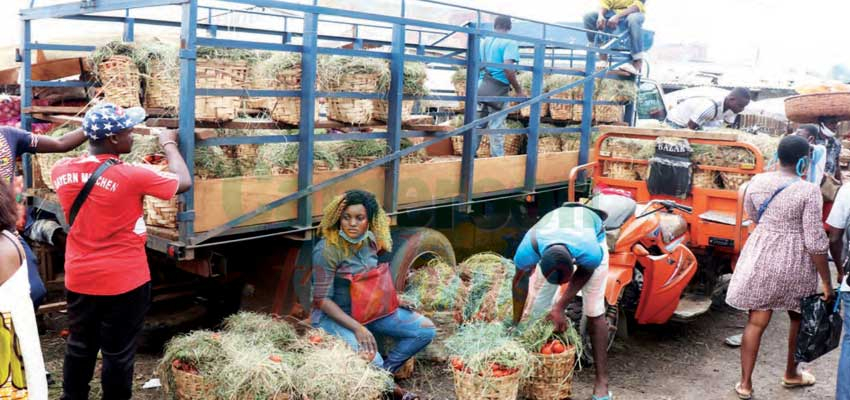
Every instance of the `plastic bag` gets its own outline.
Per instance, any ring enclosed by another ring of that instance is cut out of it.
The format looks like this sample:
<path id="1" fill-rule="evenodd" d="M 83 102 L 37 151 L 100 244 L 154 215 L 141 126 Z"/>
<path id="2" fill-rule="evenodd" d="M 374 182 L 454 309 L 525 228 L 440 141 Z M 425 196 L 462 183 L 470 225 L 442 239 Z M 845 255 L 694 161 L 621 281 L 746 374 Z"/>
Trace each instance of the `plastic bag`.
<path id="1" fill-rule="evenodd" d="M 828 303 L 822 300 L 821 295 L 814 295 L 806 297 L 801 300 L 801 307 L 802 319 L 800 328 L 797 338 L 797 346 L 795 352 L 795 359 L 799 362 L 811 362 L 823 355 L 838 347 L 840 342 L 843 322 L 839 312 L 837 292 L 832 301 Z"/>

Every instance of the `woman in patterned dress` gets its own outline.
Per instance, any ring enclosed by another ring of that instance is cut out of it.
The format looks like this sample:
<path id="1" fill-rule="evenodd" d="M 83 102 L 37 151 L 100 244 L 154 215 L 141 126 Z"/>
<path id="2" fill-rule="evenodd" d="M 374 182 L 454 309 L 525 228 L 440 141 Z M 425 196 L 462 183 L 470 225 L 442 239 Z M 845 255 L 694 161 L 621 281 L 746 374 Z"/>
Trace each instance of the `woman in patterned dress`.
<path id="1" fill-rule="evenodd" d="M 24 399 L 47 400 L 46 372 L 44 367 L 28 280 L 26 262 L 24 251 L 16 234 L 15 226 L 17 218 L 17 210 L 14 197 L 8 184 L 0 179 L 0 400 L 19 400 Z"/>
<path id="2" fill-rule="evenodd" d="M 828 242 L 821 223 L 822 197 L 819 187 L 802 179 L 809 165 L 810 145 L 801 136 L 786 136 L 780 143 L 777 150 L 779 170 L 756 175 L 749 184 L 744 201 L 748 216 L 758 224 L 742 250 L 728 290 L 727 303 L 736 308 L 749 311 L 749 319 L 744 332 L 741 350 L 742 378 L 735 388 L 738 398 L 747 399 L 752 397 L 753 387 L 752 376 L 762 335 L 767 327 L 774 311 L 786 311 L 790 317 L 789 350 L 782 384 L 786 387 L 808 386 L 816 382 L 811 373 L 799 371 L 793 354 L 800 325 L 800 299 L 818 292 L 818 274 L 822 279 L 825 298 L 832 295 L 827 256 Z"/>

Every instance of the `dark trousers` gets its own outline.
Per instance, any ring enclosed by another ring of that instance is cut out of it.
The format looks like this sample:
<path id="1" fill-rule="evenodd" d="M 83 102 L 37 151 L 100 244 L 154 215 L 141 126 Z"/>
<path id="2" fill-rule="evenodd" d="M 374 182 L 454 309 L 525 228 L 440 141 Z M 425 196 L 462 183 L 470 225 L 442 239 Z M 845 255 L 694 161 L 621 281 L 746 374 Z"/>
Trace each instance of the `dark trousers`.
<path id="1" fill-rule="evenodd" d="M 112 296 L 99 296 L 80 294 L 67 291 L 68 314 L 70 335 L 68 339 L 64 363 L 63 400 L 87 400 L 99 350 L 101 351 L 103 364 L 101 380 L 103 400 L 123 400 L 132 398 L 132 387 L 137 337 L 142 329 L 145 315 L 149 308 L 151 293 L 150 283 L 146 283 L 138 288 L 124 294 Z"/>

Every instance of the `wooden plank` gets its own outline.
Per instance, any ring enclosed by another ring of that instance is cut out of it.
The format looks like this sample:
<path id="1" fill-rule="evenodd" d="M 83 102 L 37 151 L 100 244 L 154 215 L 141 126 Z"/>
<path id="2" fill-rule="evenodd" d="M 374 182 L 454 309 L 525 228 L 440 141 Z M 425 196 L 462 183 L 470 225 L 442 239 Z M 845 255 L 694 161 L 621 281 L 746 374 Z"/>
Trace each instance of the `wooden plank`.
<path id="1" fill-rule="evenodd" d="M 449 132 L 458 129 L 453 126 L 442 125 L 420 124 L 414 125 L 405 125 L 405 129 L 416 131 L 433 132 Z"/>
<path id="2" fill-rule="evenodd" d="M 430 115 L 411 115 L 404 119 L 402 123 L 404 126 L 415 125 L 432 125 L 434 122 L 434 117 Z"/>
<path id="3" fill-rule="evenodd" d="M 89 107 L 65 106 L 32 106 L 21 109 L 23 113 L 39 113 L 48 114 L 71 115 L 83 115 L 88 108 Z"/>
<path id="4" fill-rule="evenodd" d="M 89 70 L 87 63 L 81 58 L 68 58 L 64 59 L 50 60 L 32 65 L 32 80 L 45 81 L 58 79 L 78 75 L 85 71 Z M 0 71 L 0 84 L 9 85 L 18 83 L 20 67 L 14 67 Z"/>
<path id="5" fill-rule="evenodd" d="M 624 134 L 636 136 L 671 137 L 694 139 L 700 139 L 726 141 L 737 141 L 737 134 L 726 132 L 694 131 L 681 129 L 649 128 L 638 128 L 606 125 L 598 127 L 601 134 L 611 133 Z"/>
<path id="6" fill-rule="evenodd" d="M 61 115 L 37 114 L 33 114 L 34 118 L 58 124 L 69 124 L 78 126 L 82 126 L 82 118 L 80 117 L 65 116 Z M 133 128 L 133 133 L 145 135 L 150 135 L 155 133 L 155 127 L 151 127 L 143 125 L 138 125 Z"/>

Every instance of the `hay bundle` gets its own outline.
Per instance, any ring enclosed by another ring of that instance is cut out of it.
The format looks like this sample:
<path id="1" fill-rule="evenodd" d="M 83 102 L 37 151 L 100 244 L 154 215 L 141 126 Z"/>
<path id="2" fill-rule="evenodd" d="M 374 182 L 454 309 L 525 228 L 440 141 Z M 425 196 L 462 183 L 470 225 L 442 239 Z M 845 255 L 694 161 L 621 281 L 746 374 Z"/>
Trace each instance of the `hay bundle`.
<path id="1" fill-rule="evenodd" d="M 403 94 L 407 96 L 426 96 L 430 93 L 426 86 L 425 82 L 427 78 L 427 70 L 425 64 L 421 63 L 405 63 L 403 74 Z M 388 121 L 388 116 L 389 108 L 388 101 L 381 99 L 375 99 L 373 102 L 373 118 L 382 121 Z M 381 93 L 389 93 L 391 78 L 388 64 L 387 67 L 381 71 L 377 81 L 377 91 Z M 412 113 L 415 100 L 402 100 L 401 117 L 402 121 L 408 118 Z"/>
<path id="2" fill-rule="evenodd" d="M 468 258 L 460 265 L 461 277 L 468 282 L 469 289 L 462 312 L 463 321 L 491 321 L 503 319 L 505 315 L 503 304 L 505 297 L 505 281 L 513 279 L 512 263 L 497 254 L 488 252 L 477 254 Z M 510 293 L 510 283 L 506 288 Z"/>
<path id="3" fill-rule="evenodd" d="M 52 179 L 52 168 L 58 161 L 64 158 L 70 158 L 80 156 L 88 153 L 88 141 L 77 148 L 66 153 L 40 153 L 34 154 L 35 161 L 32 166 L 34 176 L 33 180 L 37 189 L 42 185 L 50 190 L 54 190 Z M 61 125 L 46 133 L 46 135 L 56 138 L 60 137 L 78 128 L 70 125 Z"/>
<path id="4" fill-rule="evenodd" d="M 447 340 L 446 344 L 450 354 L 456 394 L 458 400 L 485 399 L 515 399 L 518 395 L 520 379 L 529 375 L 534 358 L 516 341 L 510 337 L 502 324 L 484 323 L 474 323 L 461 327 L 457 333 Z"/>
<path id="5" fill-rule="evenodd" d="M 210 381 L 220 365 L 226 362 L 226 355 L 223 351 L 222 338 L 221 334 L 208 331 L 196 331 L 189 334 L 173 338 L 166 344 L 163 357 L 158 366 L 159 376 L 163 378 L 162 383 L 166 393 L 171 399 L 207 399 L 215 396 L 215 388 Z"/>
<path id="6" fill-rule="evenodd" d="M 521 324 L 517 329 L 517 340 L 535 359 L 532 368 L 532 375 L 523 382 L 523 391 L 527 398 L 541 400 L 558 400 L 570 396 L 573 374 L 577 360 L 582 352 L 582 340 L 577 331 L 571 326 L 564 332 L 557 335 L 554 331 L 554 327 L 551 322 L 541 318 Z"/>
<path id="7" fill-rule="evenodd" d="M 381 72 L 387 68 L 386 63 L 376 59 L 360 57 L 331 56 L 319 58 L 319 80 L 321 88 L 326 91 L 347 92 L 375 92 L 377 88 L 377 79 Z M 328 118 L 342 122 L 358 125 L 367 123 L 371 120 L 373 111 L 372 99 L 338 98 L 329 98 L 327 111 Z"/>
<path id="8" fill-rule="evenodd" d="M 211 179 L 226 178 L 242 176 L 243 174 L 237 159 L 232 158 L 227 156 L 221 147 L 214 146 L 196 147 L 194 156 L 195 160 L 195 175 L 201 179 Z"/>
<path id="9" fill-rule="evenodd" d="M 297 338 L 295 330 L 286 322 L 276 319 L 269 315 L 252 312 L 240 312 L 225 319 L 223 324 L 225 331 L 249 337 L 252 342 L 273 344 L 277 349 L 285 349 L 294 343 Z"/>
<path id="10" fill-rule="evenodd" d="M 464 283 L 453 267 L 438 258 L 432 260 L 424 267 L 418 269 L 409 275 L 405 294 L 408 299 L 413 299 L 421 310 L 425 312 L 444 311 L 456 311 L 462 306 L 466 291 Z"/>
<path id="11" fill-rule="evenodd" d="M 179 110 L 179 81 L 180 73 L 178 53 L 178 47 L 155 41 L 137 43 L 135 51 L 135 57 L 144 81 L 144 104 L 146 108 L 160 108 L 168 115 L 176 115 Z"/>
<path id="12" fill-rule="evenodd" d="M 464 97 L 466 96 L 466 88 L 467 70 L 464 68 L 459 68 L 452 74 L 451 78 L 451 82 L 457 94 L 457 96 Z M 462 112 L 465 110 L 465 100 L 460 100 L 457 107 L 457 111 Z"/>
<path id="13" fill-rule="evenodd" d="M 648 160 L 654 156 L 655 152 L 655 142 L 651 140 L 634 139 L 615 137 L 608 137 L 602 145 L 601 150 L 603 155 L 616 158 Z"/>
<path id="14" fill-rule="evenodd" d="M 305 398 L 316 400 L 335 400 L 339 399 L 350 400 L 378 400 L 387 389 L 392 388 L 392 376 L 387 372 L 376 368 L 353 352 L 346 344 L 338 341 L 331 341 L 319 346 L 313 346 L 306 349 L 302 354 L 302 362 L 292 375 L 296 392 Z"/>
<path id="15" fill-rule="evenodd" d="M 107 101 L 123 107 L 140 107 L 140 101 L 141 81 L 139 69 L 136 63 L 134 45 L 114 41 L 99 47 L 91 54 L 90 58 L 94 67 L 94 75 L 101 84 L 100 90 Z"/>
<path id="16" fill-rule="evenodd" d="M 242 400 L 255 399 L 288 400 L 297 395 L 294 380 L 295 369 L 302 364 L 302 354 L 282 351 L 270 343 L 259 341 L 255 338 L 250 336 L 225 332 L 221 334 L 222 351 L 225 355 L 225 360 L 213 369 L 212 373 L 203 379 L 214 388 L 217 398 Z"/>
<path id="17" fill-rule="evenodd" d="M 606 79 L 597 79 L 595 82 L 595 96 L 596 100 L 618 102 L 623 103 L 635 101 L 637 94 L 637 88 L 633 80 Z"/>
<path id="18" fill-rule="evenodd" d="M 264 84 L 269 88 L 276 90 L 301 90 L 302 71 L 301 66 L 301 55 L 297 53 L 279 53 L 259 63 L 256 68 L 259 84 Z M 301 102 L 300 97 L 279 97 L 277 98 L 266 98 L 266 107 L 271 113 L 271 118 L 276 121 L 294 125 L 300 124 L 301 112 Z M 314 119 L 318 119 L 319 106 L 316 102 Z"/>
<path id="19" fill-rule="evenodd" d="M 257 175 L 279 175 L 296 173 L 298 169 L 299 144 L 295 143 L 269 143 L 261 146 L 258 157 L 257 167 L 255 170 Z M 340 161 L 332 148 L 328 144 L 322 143 L 314 145 L 314 171 L 326 171 L 335 170 L 340 167 Z"/>
<path id="20" fill-rule="evenodd" d="M 574 111 L 576 108 L 581 109 L 581 105 L 565 104 L 557 104 L 553 103 L 549 105 L 549 113 L 552 119 L 558 121 L 568 121 L 573 120 Z M 568 75 L 552 75 L 546 80 L 544 90 L 548 92 L 573 83 L 581 79 L 580 77 Z M 551 97 L 551 99 L 572 100 L 581 100 L 583 91 L 583 86 L 579 86 Z"/>

